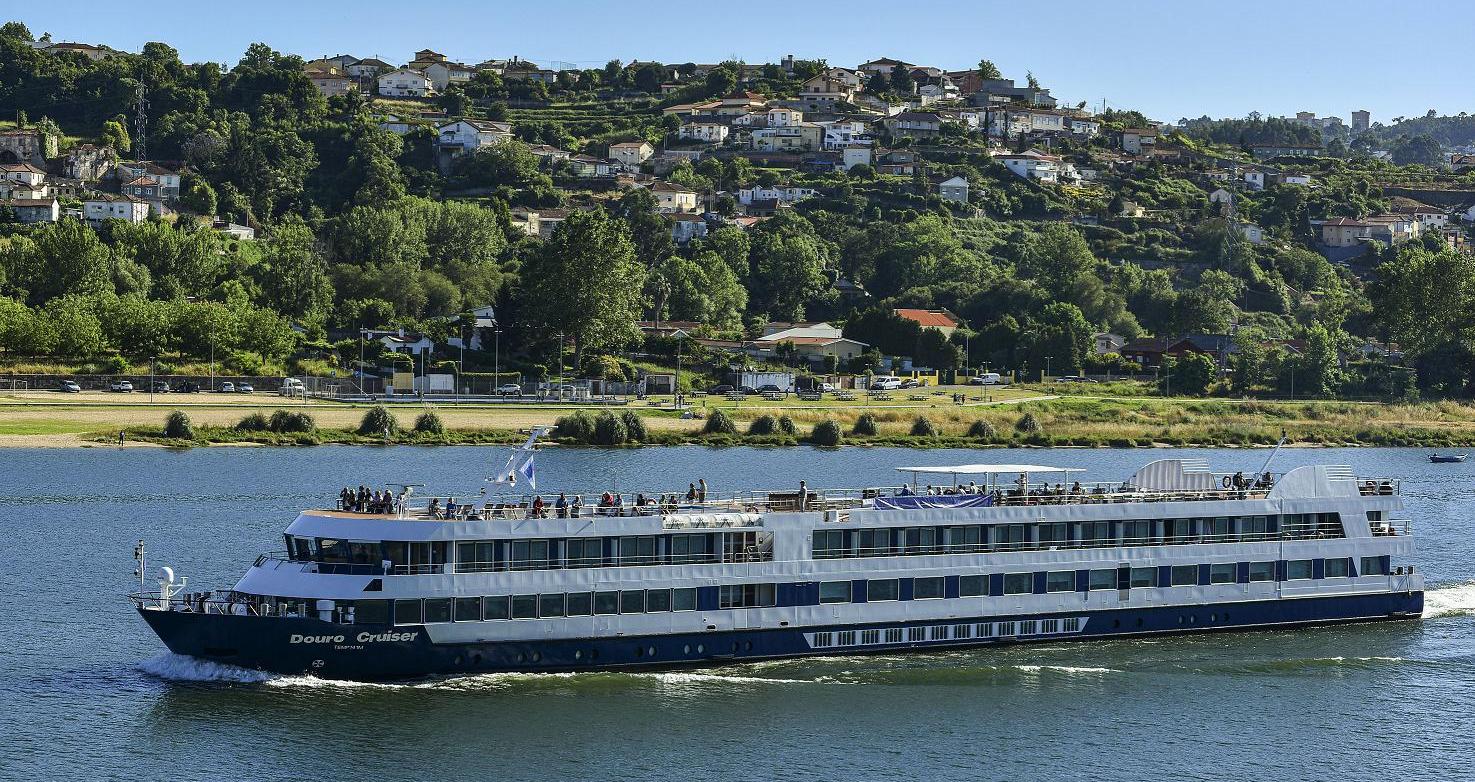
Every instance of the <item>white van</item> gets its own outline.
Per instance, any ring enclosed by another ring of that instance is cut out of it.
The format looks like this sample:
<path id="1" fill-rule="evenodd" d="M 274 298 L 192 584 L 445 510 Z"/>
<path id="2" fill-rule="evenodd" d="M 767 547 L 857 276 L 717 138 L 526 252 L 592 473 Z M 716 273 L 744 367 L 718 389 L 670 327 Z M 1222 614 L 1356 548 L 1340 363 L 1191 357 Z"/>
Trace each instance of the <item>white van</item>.
<path id="1" fill-rule="evenodd" d="M 872 379 L 869 389 L 875 391 L 880 391 L 899 390 L 903 382 L 901 378 L 894 376 L 877 376 Z"/>
<path id="2" fill-rule="evenodd" d="M 288 397 L 304 395 L 304 385 L 300 379 L 288 377 L 284 379 L 278 391 L 279 396 Z"/>
<path id="3" fill-rule="evenodd" d="M 970 385 L 993 385 L 1002 383 L 1002 379 L 1000 373 L 992 372 L 986 372 L 972 377 L 968 380 Z"/>

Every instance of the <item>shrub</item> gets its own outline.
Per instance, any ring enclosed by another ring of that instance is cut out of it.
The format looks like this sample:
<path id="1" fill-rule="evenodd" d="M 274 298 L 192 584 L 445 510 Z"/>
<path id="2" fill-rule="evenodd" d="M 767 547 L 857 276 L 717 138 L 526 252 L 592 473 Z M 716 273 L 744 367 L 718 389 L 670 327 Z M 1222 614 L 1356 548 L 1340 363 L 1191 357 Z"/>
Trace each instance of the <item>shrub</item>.
<path id="1" fill-rule="evenodd" d="M 870 413 L 864 413 L 858 417 L 851 433 L 858 436 L 874 436 L 878 434 L 878 425 L 876 417 Z"/>
<path id="2" fill-rule="evenodd" d="M 1041 432 L 1043 428 L 1035 415 L 1031 412 L 1027 412 L 1019 418 L 1015 425 L 1015 429 L 1021 433 L 1030 434 L 1037 434 Z"/>
<path id="3" fill-rule="evenodd" d="M 305 413 L 280 410 L 273 412 L 268 423 L 268 427 L 271 431 L 281 433 L 291 433 L 295 432 L 310 433 L 316 431 L 316 425 L 311 416 Z"/>
<path id="4" fill-rule="evenodd" d="M 643 418 L 636 412 L 632 410 L 624 410 L 620 416 L 628 435 L 628 439 L 633 442 L 646 442 L 649 438 L 649 434 Z"/>
<path id="5" fill-rule="evenodd" d="M 915 437 L 934 437 L 938 435 L 938 431 L 930 420 L 924 416 L 918 416 L 913 423 L 909 434 Z"/>
<path id="6" fill-rule="evenodd" d="M 105 366 L 104 371 L 109 374 L 127 374 L 130 370 L 130 365 L 125 357 L 118 355 L 112 355 L 104 362 Z"/>
<path id="7" fill-rule="evenodd" d="M 736 434 L 736 425 L 730 416 L 722 410 L 714 410 L 706 420 L 703 430 L 704 434 Z"/>
<path id="8" fill-rule="evenodd" d="M 778 423 L 776 418 L 771 415 L 762 415 L 752 421 L 748 430 L 748 435 L 761 436 L 770 436 L 776 433 L 778 429 Z"/>
<path id="9" fill-rule="evenodd" d="M 190 419 L 184 412 L 176 410 L 171 412 L 167 417 L 164 428 L 164 436 L 169 438 L 191 440 L 195 439 L 195 434 Z"/>
<path id="10" fill-rule="evenodd" d="M 554 433 L 556 437 L 567 439 L 582 443 L 589 443 L 593 439 L 595 423 L 593 417 L 584 411 L 578 411 L 569 415 L 560 417 L 556 420 Z"/>
<path id="11" fill-rule="evenodd" d="M 796 436 L 797 430 L 793 419 L 787 415 L 783 415 L 778 420 L 778 428 L 781 433 L 788 436 Z"/>
<path id="12" fill-rule="evenodd" d="M 624 444 L 628 439 L 628 431 L 621 417 L 607 411 L 601 411 L 594 420 L 593 442 L 600 445 L 612 446 Z"/>
<path id="13" fill-rule="evenodd" d="M 825 446 L 837 446 L 841 444 L 843 437 L 842 431 L 838 423 L 830 419 L 826 419 L 816 424 L 811 432 L 810 441 L 816 445 Z"/>
<path id="14" fill-rule="evenodd" d="M 445 432 L 445 426 L 439 415 L 433 411 L 426 411 L 417 417 L 414 424 L 414 431 L 421 434 L 443 435 Z"/>
<path id="15" fill-rule="evenodd" d="M 361 420 L 358 430 L 358 434 L 372 436 L 387 434 L 391 436 L 398 433 L 399 429 L 398 421 L 387 408 L 382 405 L 376 405 L 368 410 Z"/>
<path id="16" fill-rule="evenodd" d="M 270 430 L 271 426 L 266 416 L 259 412 L 255 412 L 249 414 L 244 417 L 235 425 L 235 429 L 242 431 L 265 431 Z"/>
<path id="17" fill-rule="evenodd" d="M 993 439 L 997 437 L 997 433 L 996 429 L 990 421 L 980 419 L 972 423 L 969 428 L 967 434 L 969 438 L 984 439 Z"/>

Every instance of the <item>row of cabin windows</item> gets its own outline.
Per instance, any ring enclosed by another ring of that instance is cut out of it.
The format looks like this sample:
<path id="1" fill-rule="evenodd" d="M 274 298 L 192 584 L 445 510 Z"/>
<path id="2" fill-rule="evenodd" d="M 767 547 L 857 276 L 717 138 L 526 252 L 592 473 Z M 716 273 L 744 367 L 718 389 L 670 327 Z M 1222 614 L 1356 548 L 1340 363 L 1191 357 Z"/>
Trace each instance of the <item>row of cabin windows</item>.
<path id="1" fill-rule="evenodd" d="M 1190 586 L 1385 575 L 1389 572 L 1389 557 L 1361 557 L 1359 568 L 1354 569 L 1352 558 L 1337 558 L 1231 563 L 1197 564 L 1173 566 L 1051 571 L 957 576 L 957 597 L 975 597 L 1163 587 Z M 908 582 L 911 600 L 941 599 L 948 597 L 945 577 L 938 576 L 907 579 L 883 579 L 827 581 L 819 582 L 819 603 L 883 602 L 906 599 Z"/>
<path id="2" fill-rule="evenodd" d="M 657 613 L 696 610 L 696 588 L 668 589 L 631 590 L 448 598 L 402 599 L 393 600 L 393 621 L 397 625 L 569 617 L 622 614 Z M 363 608 L 364 603 L 388 603 L 392 601 L 358 601 L 356 622 L 365 623 Z"/>
<path id="3" fill-rule="evenodd" d="M 773 549 L 761 550 L 758 531 L 634 536 L 461 541 L 453 542 L 359 541 L 286 535 L 289 557 L 294 561 L 312 561 L 328 566 L 325 570 L 361 568 L 381 570 L 387 562 L 391 572 L 414 574 L 443 572 L 452 552 L 455 556 L 454 571 L 463 572 L 588 568 L 638 565 L 770 561 Z"/>
<path id="4" fill-rule="evenodd" d="M 1084 627 L 1079 616 L 1054 619 L 952 624 L 920 627 L 875 629 L 855 631 L 829 631 L 814 633 L 812 645 L 815 649 L 838 646 L 908 643 L 936 641 L 1001 638 L 1062 633 L 1078 633 Z"/>
<path id="5" fill-rule="evenodd" d="M 1047 550 L 1053 548 L 1099 548 L 1197 543 L 1244 542 L 1272 539 L 1344 538 L 1341 516 L 1336 513 L 1114 521 L 903 527 L 817 530 L 813 533 L 812 554 L 816 559 L 1030 550 Z"/>

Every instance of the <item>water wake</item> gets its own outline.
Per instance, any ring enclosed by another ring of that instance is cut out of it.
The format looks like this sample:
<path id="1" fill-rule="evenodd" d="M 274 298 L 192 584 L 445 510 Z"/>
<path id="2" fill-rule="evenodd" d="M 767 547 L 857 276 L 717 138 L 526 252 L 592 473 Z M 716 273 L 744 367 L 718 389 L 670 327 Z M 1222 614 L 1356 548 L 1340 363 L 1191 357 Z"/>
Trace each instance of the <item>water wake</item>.
<path id="1" fill-rule="evenodd" d="M 1422 616 L 1426 619 L 1452 616 L 1475 615 L 1475 580 L 1462 583 L 1428 589 L 1425 593 L 1425 604 Z"/>
<path id="2" fill-rule="evenodd" d="M 259 683 L 274 679 L 273 674 L 166 652 L 154 656 L 137 664 L 138 670 L 151 676 L 169 681 L 192 682 Z"/>

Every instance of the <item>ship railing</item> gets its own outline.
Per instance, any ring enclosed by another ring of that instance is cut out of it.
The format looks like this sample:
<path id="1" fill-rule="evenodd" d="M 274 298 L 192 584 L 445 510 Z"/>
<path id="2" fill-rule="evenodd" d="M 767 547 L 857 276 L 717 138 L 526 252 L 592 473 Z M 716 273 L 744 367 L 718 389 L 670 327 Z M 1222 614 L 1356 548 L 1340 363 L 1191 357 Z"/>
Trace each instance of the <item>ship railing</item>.
<path id="1" fill-rule="evenodd" d="M 1279 532 L 1128 537 L 1071 540 L 1011 541 L 923 544 L 863 547 L 857 546 L 840 549 L 816 549 L 814 554 L 815 559 L 832 559 L 943 554 L 979 554 L 1144 547 L 1155 547 L 1204 544 L 1252 543 L 1340 539 L 1341 535 L 1311 531 L 1283 531 Z"/>
<path id="2" fill-rule="evenodd" d="M 231 590 L 182 593 L 171 592 L 167 598 L 159 591 L 136 592 L 128 595 L 129 600 L 141 608 L 151 610 L 209 614 L 251 616 L 295 616 L 299 614 L 288 613 L 279 605 L 248 600 L 238 597 Z"/>
<path id="3" fill-rule="evenodd" d="M 1360 477 L 1355 479 L 1361 496 L 1401 496 L 1401 479 L 1391 478 L 1374 478 Z"/>
<path id="4" fill-rule="evenodd" d="M 508 497 L 477 498 L 475 502 L 458 502 L 454 496 L 429 498 L 423 503 L 398 508 L 391 514 L 365 513 L 355 514 L 373 518 L 394 518 L 433 521 L 525 520 L 535 518 L 571 518 L 592 519 L 626 517 L 779 512 L 835 510 L 861 507 L 869 499 L 894 492 L 894 488 L 843 490 L 809 490 L 804 498 L 797 489 L 779 490 L 751 490 L 719 494 L 709 493 L 704 498 L 687 500 L 684 493 L 649 494 L 625 492 L 612 505 L 564 496 L 564 505 L 559 507 L 559 494 L 543 494 Z M 757 521 L 742 526 L 761 526 Z"/>

